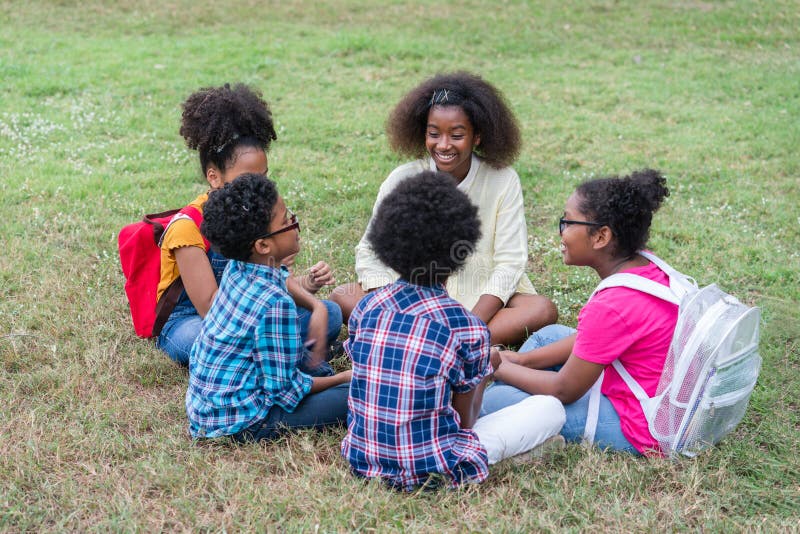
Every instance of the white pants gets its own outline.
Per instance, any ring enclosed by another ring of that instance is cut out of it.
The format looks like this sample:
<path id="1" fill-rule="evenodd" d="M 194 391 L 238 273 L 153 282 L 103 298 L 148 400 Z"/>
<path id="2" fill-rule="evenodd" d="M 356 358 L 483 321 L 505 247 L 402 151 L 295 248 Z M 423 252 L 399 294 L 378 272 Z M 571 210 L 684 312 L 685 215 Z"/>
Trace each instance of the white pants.
<path id="1" fill-rule="evenodd" d="M 551 437 L 559 433 L 566 420 L 565 408 L 555 397 L 544 395 L 534 395 L 512 405 L 478 419 L 473 429 L 487 451 L 490 465 L 510 457 L 527 452 Z"/>

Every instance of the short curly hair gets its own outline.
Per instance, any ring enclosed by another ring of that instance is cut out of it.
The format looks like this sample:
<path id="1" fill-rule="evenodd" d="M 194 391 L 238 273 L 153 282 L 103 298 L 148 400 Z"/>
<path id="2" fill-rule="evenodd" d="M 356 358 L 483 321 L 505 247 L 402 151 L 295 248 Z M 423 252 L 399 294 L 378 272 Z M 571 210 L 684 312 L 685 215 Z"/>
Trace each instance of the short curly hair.
<path id="1" fill-rule="evenodd" d="M 198 151 L 201 167 L 204 175 L 209 164 L 213 164 L 223 172 L 235 162 L 236 149 L 243 147 L 253 147 L 268 150 L 271 142 L 277 138 L 270 109 L 259 92 L 241 83 L 231 86 L 227 83 L 222 86 L 202 88 L 190 95 L 183 104 L 182 119 L 180 133 L 189 148 Z"/>
<path id="2" fill-rule="evenodd" d="M 404 180 L 382 200 L 369 226 L 367 238 L 377 256 L 383 263 L 396 271 L 405 280 L 418 285 L 429 286 L 444 283 L 446 279 L 464 265 L 481 235 L 478 211 L 466 194 L 457 189 L 454 179 L 446 173 L 429 171 L 425 171 Z"/>
<path id="3" fill-rule="evenodd" d="M 221 188 L 211 191 L 203 208 L 203 220 L 200 231 L 225 258 L 246 261 L 250 258 L 254 241 L 261 235 L 269 231 L 270 222 L 278 199 L 278 193 L 275 183 L 261 174 L 247 173 L 241 175 Z"/>
<path id="4" fill-rule="evenodd" d="M 475 134 L 480 135 L 481 143 L 473 150 L 492 167 L 501 168 L 511 165 L 517 158 L 521 145 L 521 135 L 518 123 L 500 91 L 478 76 L 467 72 L 460 71 L 455 73 L 439 74 L 423 82 L 403 97 L 390 114 L 386 123 L 386 131 L 391 148 L 400 154 L 413 157 L 422 157 L 426 156 L 425 136 L 429 111 L 432 106 L 459 106 L 469 118 Z"/>
<path id="5" fill-rule="evenodd" d="M 653 215 L 660 207 L 663 201 L 669 194 L 665 178 L 658 170 L 644 169 L 623 177 L 613 176 L 587 181 L 578 186 L 576 192 L 579 197 L 579 209 L 588 219 L 609 227 L 614 235 L 614 247 L 613 252 L 615 257 L 629 257 L 646 246 Z"/>

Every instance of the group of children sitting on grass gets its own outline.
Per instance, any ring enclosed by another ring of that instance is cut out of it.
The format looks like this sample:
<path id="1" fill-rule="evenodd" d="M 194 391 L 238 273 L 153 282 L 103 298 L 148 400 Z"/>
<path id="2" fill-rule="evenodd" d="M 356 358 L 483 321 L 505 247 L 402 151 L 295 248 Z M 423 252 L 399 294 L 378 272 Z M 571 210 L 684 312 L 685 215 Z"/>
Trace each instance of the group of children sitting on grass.
<path id="1" fill-rule="evenodd" d="M 442 483 L 450 487 L 486 479 L 489 465 L 523 453 L 534 454 L 547 443 L 580 440 L 587 419 L 589 389 L 602 379 L 596 439 L 599 446 L 639 454 L 659 453 L 638 401 L 609 364 L 618 357 L 648 394 L 654 394 L 677 318 L 677 306 L 628 288 L 609 288 L 599 293 L 581 310 L 576 330 L 555 324 L 558 312 L 550 299 L 537 295 L 525 271 L 528 257 L 525 209 L 519 177 L 511 167 L 522 144 L 516 119 L 495 87 L 475 75 L 461 72 L 434 76 L 411 91 L 395 108 L 386 124 L 390 143 L 399 153 L 420 158 L 395 169 L 380 188 L 371 219 L 356 251 L 357 282 L 335 287 L 329 300 L 316 299 L 317 290 L 335 283 L 329 266 L 321 260 L 302 276 L 291 271 L 300 246 L 300 223 L 268 176 L 267 148 L 276 137 L 269 108 L 258 93 L 243 85 L 203 88 L 184 102 L 181 132 L 190 148 L 197 150 L 210 191 L 191 202 L 204 215 L 200 228 L 189 218 L 176 218 L 167 228 L 162 243 L 162 287 L 181 276 L 185 291 L 156 341 L 171 358 L 190 367 L 186 406 L 191 434 L 196 440 L 228 436 L 238 441 L 271 439 L 286 429 L 348 424 L 340 450 L 355 474 L 407 490 Z M 668 193 L 664 178 L 654 170 L 584 182 L 568 199 L 558 225 L 565 264 L 591 267 L 603 278 L 624 270 L 667 284 L 667 275 L 637 252 L 645 248 L 652 216 Z M 344 319 L 349 333 L 342 347 L 353 369 L 335 373 L 328 362 Z M 501 346 L 523 344 L 519 353 Z"/>

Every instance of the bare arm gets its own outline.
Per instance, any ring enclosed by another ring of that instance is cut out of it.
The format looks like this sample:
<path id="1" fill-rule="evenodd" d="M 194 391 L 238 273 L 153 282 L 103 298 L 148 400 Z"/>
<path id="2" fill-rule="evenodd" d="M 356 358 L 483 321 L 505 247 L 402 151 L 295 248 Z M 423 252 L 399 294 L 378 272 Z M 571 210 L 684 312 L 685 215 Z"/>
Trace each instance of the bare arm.
<path id="1" fill-rule="evenodd" d="M 312 387 L 309 393 L 317 393 L 341 384 L 349 383 L 352 377 L 352 370 L 347 370 L 328 377 L 313 377 Z"/>
<path id="2" fill-rule="evenodd" d="M 206 252 L 201 248 L 194 246 L 187 246 L 174 249 L 174 253 L 183 284 L 189 298 L 201 317 L 205 317 L 210 307 L 218 288 L 217 283 Z"/>
<path id="3" fill-rule="evenodd" d="M 313 342 L 313 347 L 311 348 L 312 360 L 309 365 L 314 368 L 325 360 L 327 349 L 327 334 L 328 314 L 327 309 L 323 303 L 306 290 L 296 278 L 290 276 L 287 280 L 287 290 L 293 298 L 296 304 L 311 311 L 311 316 L 308 328 L 308 337 L 306 342 Z"/>
<path id="4" fill-rule="evenodd" d="M 472 428 L 477 421 L 482 403 L 483 395 L 486 386 L 491 376 L 487 376 L 471 391 L 464 393 L 453 393 L 452 398 L 452 402 L 453 408 L 459 413 L 461 428 Z"/>
<path id="5" fill-rule="evenodd" d="M 504 358 L 500 366 L 494 373 L 495 378 L 532 394 L 543 394 L 555 396 L 564 404 L 568 404 L 577 400 L 587 392 L 599 377 L 605 366 L 583 360 L 571 354 L 562 368 L 558 371 L 548 371 L 529 368 L 512 362 Z"/>
<path id="6" fill-rule="evenodd" d="M 567 361 L 572 351 L 576 336 L 573 334 L 552 343 L 526 352 L 515 353 L 509 352 L 504 354 L 509 361 L 533 369 L 544 369 L 563 364 Z"/>

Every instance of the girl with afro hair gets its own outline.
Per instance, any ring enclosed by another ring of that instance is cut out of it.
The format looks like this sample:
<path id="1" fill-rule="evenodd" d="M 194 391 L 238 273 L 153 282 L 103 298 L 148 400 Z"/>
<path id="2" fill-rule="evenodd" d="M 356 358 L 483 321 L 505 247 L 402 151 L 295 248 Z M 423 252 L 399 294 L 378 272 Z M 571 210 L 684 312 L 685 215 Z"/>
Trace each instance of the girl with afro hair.
<path id="1" fill-rule="evenodd" d="M 450 174 L 478 208 L 483 234 L 465 267 L 447 282 L 448 293 L 489 326 L 492 342 L 500 344 L 520 344 L 527 334 L 557 320 L 557 310 L 550 300 L 537 294 L 525 271 L 528 257 L 527 234 L 521 185 L 517 174 L 510 166 L 518 156 L 521 140 L 516 120 L 498 89 L 477 76 L 463 71 L 450 74 L 439 74 L 423 82 L 401 99 L 388 118 L 386 129 L 391 147 L 401 155 L 420 158 L 395 169 L 380 187 L 373 212 L 384 198 L 402 181 L 424 170 L 439 171 Z M 367 239 L 369 228 L 356 248 L 356 271 L 358 282 L 338 286 L 331 296 L 347 317 L 355 304 L 368 292 L 393 282 L 399 275 L 382 262 Z"/>
<path id="2" fill-rule="evenodd" d="M 258 92 L 243 84 L 203 88 L 190 95 L 184 102 L 180 132 L 189 148 L 197 151 L 202 173 L 211 191 L 219 189 L 241 174 L 248 173 L 268 174 L 267 153 L 271 143 L 277 138 L 270 108 Z M 161 276 L 157 296 L 159 300 L 173 283 L 180 278 L 184 289 L 157 338 L 157 345 L 175 361 L 183 365 L 188 365 L 190 349 L 200 330 L 202 319 L 208 311 L 228 259 L 208 248 L 199 228 L 189 216 L 179 215 L 172 220 L 164 233 L 161 244 Z M 304 335 L 320 340 L 335 341 L 341 328 L 341 311 L 337 305 L 329 301 L 323 301 L 328 314 L 312 314 L 310 309 L 300 308 L 298 313 Z M 314 292 L 324 285 L 334 283 L 330 269 L 324 262 L 319 262 L 308 276 L 299 277 L 291 286 L 297 291 Z M 208 196 L 206 191 L 188 204 L 201 213 Z M 319 355 L 327 350 L 328 343 L 320 342 L 314 346 Z"/>
<path id="3" fill-rule="evenodd" d="M 496 383 L 485 392 L 483 410 L 489 413 L 520 401 L 532 394 L 554 395 L 565 404 L 567 419 L 561 433 L 567 441 L 581 442 L 587 423 L 591 387 L 601 378 L 598 414 L 594 440 L 599 447 L 636 454 L 659 454 L 659 443 L 651 434 L 641 406 L 634 394 L 611 364 L 617 359 L 650 397 L 655 394 L 678 318 L 678 305 L 628 287 L 608 287 L 595 293 L 579 313 L 577 331 L 558 324 L 545 327 L 531 336 L 518 353 L 501 351 L 494 360 Z M 668 274 L 639 253 L 646 246 L 653 214 L 669 194 L 664 177 L 655 170 L 643 170 L 621 178 L 614 177 L 591 180 L 581 184 L 567 200 L 564 213 L 558 222 L 564 264 L 592 267 L 603 280 L 616 273 L 631 273 L 670 287 Z"/>

